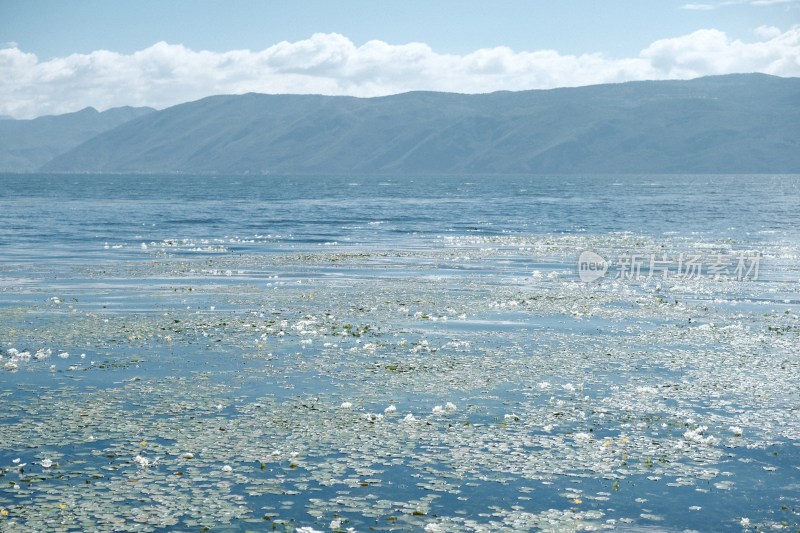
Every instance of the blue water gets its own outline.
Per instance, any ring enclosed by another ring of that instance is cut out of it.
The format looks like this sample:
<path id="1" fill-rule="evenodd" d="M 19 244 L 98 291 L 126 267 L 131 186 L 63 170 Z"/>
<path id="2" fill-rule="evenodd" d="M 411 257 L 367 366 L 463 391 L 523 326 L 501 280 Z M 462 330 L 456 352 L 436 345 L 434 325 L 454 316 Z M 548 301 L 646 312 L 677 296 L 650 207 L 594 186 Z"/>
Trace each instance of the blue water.
<path id="1" fill-rule="evenodd" d="M 607 176 L 365 177 L 46 175 L 0 175 L 0 512 L 0 530 L 198 530 L 238 531 L 309 526 L 321 530 L 418 530 L 535 529 L 577 531 L 585 525 L 640 531 L 723 531 L 800 525 L 800 392 L 800 355 L 800 176 Z M 759 278 L 745 281 L 693 280 L 578 281 L 576 259 L 587 248 L 604 254 L 757 253 L 764 258 Z M 398 409 L 379 421 L 362 417 L 382 413 L 390 403 Z M 143 468 L 133 460 L 138 454 L 160 462 Z M 458 407 L 437 415 L 432 409 L 450 400 Z M 41 467 L 47 457 L 58 466 Z"/>
<path id="2" fill-rule="evenodd" d="M 800 233 L 800 182 L 797 176 L 585 176 L 386 178 L 170 176 L 93 176 L 3 175 L 0 180 L 0 246 L 75 246 L 82 251 L 104 241 L 160 240 L 174 238 L 277 235 L 276 241 L 303 244 L 334 241 L 370 244 L 414 245 L 416 235 L 457 234 L 541 234 L 634 232 L 656 236 L 671 232 L 739 238 L 769 231 L 795 241 Z"/>

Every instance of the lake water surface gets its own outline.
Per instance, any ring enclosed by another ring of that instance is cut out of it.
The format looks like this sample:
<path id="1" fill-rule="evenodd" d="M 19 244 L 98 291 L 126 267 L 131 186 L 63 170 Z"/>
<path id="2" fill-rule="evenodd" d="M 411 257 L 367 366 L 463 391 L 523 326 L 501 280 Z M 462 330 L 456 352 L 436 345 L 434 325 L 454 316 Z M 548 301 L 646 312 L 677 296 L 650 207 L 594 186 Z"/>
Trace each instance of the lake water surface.
<path id="1" fill-rule="evenodd" d="M 800 176 L 370 177 L 0 175 L 0 531 L 290 531 L 304 527 L 322 531 L 526 531 L 721 531 L 800 527 Z M 582 251 L 604 260 L 607 271 L 589 283 L 581 280 Z"/>

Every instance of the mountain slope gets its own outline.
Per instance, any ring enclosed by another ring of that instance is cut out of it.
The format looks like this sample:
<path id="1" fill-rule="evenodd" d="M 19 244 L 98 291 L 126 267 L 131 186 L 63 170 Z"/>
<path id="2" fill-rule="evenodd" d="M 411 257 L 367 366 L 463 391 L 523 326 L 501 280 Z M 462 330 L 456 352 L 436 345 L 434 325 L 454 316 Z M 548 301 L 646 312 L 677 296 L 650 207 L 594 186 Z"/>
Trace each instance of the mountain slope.
<path id="1" fill-rule="evenodd" d="M 419 92 L 370 99 L 301 95 L 264 95 L 218 96 L 176 106 L 135 119 L 88 141 L 42 167 L 47 171 L 86 172 L 289 173 L 304 174 L 443 174 L 667 172 L 800 172 L 800 79 L 751 74 L 701 78 L 696 80 L 641 82 L 539 91 L 505 92 L 477 95 Z"/>
<path id="2" fill-rule="evenodd" d="M 116 127 L 132 119 L 154 111 L 150 108 L 142 108 L 122 107 L 99 112 L 93 108 L 86 108 L 78 112 L 55 116 L 47 116 L 29 120 L 16 120 L 10 119 L 0 120 L 0 171 L 11 172 L 32 171 L 59 155 L 79 145 L 92 137 Z"/>

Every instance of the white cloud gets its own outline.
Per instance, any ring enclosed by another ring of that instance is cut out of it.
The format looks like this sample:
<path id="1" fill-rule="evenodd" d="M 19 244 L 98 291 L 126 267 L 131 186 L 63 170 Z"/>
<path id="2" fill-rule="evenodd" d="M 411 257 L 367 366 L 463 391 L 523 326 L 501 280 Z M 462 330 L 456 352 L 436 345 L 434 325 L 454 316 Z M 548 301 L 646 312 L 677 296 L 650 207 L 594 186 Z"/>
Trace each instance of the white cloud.
<path id="1" fill-rule="evenodd" d="M 774 26 L 769 26 L 763 25 L 758 27 L 754 30 L 754 34 L 761 40 L 768 40 L 773 39 L 780 36 L 782 32 L 780 29 Z"/>
<path id="2" fill-rule="evenodd" d="M 781 4 L 796 4 L 800 3 L 800 1 L 796 0 L 751 0 L 747 2 L 751 5 L 758 6 L 767 6 Z"/>
<path id="3" fill-rule="evenodd" d="M 649 79 L 669 79 L 738 72 L 761 72 L 784 76 L 800 76 L 800 24 L 785 31 L 765 26 L 755 30 L 757 42 L 745 42 L 729 38 L 725 33 L 711 28 L 675 38 L 656 41 L 633 58 L 609 58 L 599 54 L 567 55 L 551 50 L 516 52 L 506 47 L 477 50 L 466 55 L 439 54 L 423 43 L 396 45 L 374 40 L 358 46 L 340 34 L 317 34 L 299 42 L 282 42 L 261 51 L 237 50 L 220 53 L 192 50 L 180 45 L 161 42 L 129 55 L 102 50 L 43 61 L 13 45 L 0 49 L 0 113 L 22 118 L 73 111 L 90 105 L 102 109 L 123 105 L 164 107 L 214 94 L 265 93 L 313 93 L 337 95 L 376 96 L 415 90 L 432 90 L 473 93 L 500 90 L 518 90 Z"/>
<path id="4" fill-rule="evenodd" d="M 681 37 L 656 41 L 640 54 L 664 78 L 686 78 L 699 76 L 740 72 L 760 72 L 783 76 L 800 76 L 800 26 L 795 26 L 787 32 L 761 31 L 762 40 L 752 43 L 746 43 L 740 40 L 732 40 L 723 32 L 711 29 L 698 31 Z"/>
<path id="5" fill-rule="evenodd" d="M 693 10 L 712 10 L 723 7 L 742 5 L 749 5 L 758 7 L 778 5 L 785 5 L 800 4 L 800 0 L 727 0 L 715 3 L 690 3 L 682 5 L 680 9 Z"/>

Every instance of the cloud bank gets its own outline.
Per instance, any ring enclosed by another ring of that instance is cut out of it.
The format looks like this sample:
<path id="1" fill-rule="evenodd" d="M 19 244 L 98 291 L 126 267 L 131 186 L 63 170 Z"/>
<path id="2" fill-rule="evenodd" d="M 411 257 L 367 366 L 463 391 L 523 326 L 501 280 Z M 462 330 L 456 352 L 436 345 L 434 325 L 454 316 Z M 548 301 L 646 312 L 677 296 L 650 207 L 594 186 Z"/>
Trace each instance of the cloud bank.
<path id="1" fill-rule="evenodd" d="M 478 93 L 502 90 L 541 89 L 649 79 L 687 79 L 699 76 L 743 72 L 759 72 L 782 76 L 800 76 L 800 24 L 785 31 L 772 27 L 758 27 L 753 43 L 732 39 L 717 29 L 703 29 L 687 35 L 654 42 L 633 58 L 609 58 L 599 54 L 566 55 L 550 50 L 516 52 L 506 47 L 482 49 L 463 55 L 441 54 L 422 43 L 395 45 L 376 40 L 357 46 L 341 34 L 314 34 L 310 39 L 294 42 L 281 42 L 261 51 L 238 50 L 225 52 L 195 51 L 178 44 L 160 42 L 130 55 L 101 50 L 42 61 L 11 43 L 0 50 L 0 113 L 23 118 L 74 111 L 91 105 L 101 110 L 126 105 L 162 108 L 216 94 L 267 93 L 309 93 L 333 95 L 376 96 L 418 90 Z"/>
<path id="2" fill-rule="evenodd" d="M 714 3 L 688 3 L 681 6 L 682 9 L 693 10 L 704 10 L 706 11 L 721 8 L 740 5 L 748 5 L 758 7 L 765 7 L 779 5 L 790 5 L 800 3 L 800 0 L 726 0 Z"/>

